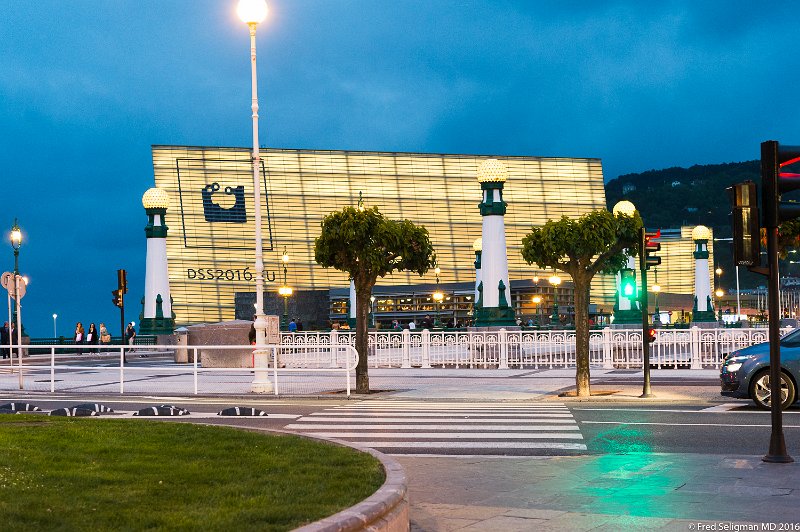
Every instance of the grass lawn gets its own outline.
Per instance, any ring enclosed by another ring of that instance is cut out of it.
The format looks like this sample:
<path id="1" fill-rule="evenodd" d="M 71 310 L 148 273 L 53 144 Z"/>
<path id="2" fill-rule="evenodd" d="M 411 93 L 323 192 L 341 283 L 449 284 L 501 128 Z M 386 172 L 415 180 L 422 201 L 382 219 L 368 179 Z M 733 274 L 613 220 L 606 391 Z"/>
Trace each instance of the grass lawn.
<path id="1" fill-rule="evenodd" d="M 325 517 L 354 504 L 374 493 L 384 480 L 384 471 L 375 458 L 349 449 L 292 436 L 272 435 L 184 423 L 124 420 L 51 418 L 40 415 L 0 415 L 0 530 L 118 530 L 123 529 L 262 530 L 290 530 L 305 523 Z"/>

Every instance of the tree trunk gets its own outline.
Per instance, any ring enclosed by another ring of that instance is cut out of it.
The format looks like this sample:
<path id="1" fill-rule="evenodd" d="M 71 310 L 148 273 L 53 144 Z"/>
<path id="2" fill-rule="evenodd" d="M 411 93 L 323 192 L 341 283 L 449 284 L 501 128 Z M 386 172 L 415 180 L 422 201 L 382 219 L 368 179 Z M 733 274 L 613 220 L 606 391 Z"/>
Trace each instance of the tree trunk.
<path id="1" fill-rule="evenodd" d="M 575 316 L 576 338 L 576 394 L 580 397 L 590 397 L 590 365 L 588 309 L 591 278 L 585 278 L 579 274 L 573 278 L 575 290 Z"/>
<path id="2" fill-rule="evenodd" d="M 370 298 L 373 285 L 363 281 L 355 280 L 356 300 L 356 348 L 358 355 L 358 363 L 356 369 L 356 393 L 361 394 L 366 394 L 370 393 L 368 370 L 368 318 L 370 307 Z"/>

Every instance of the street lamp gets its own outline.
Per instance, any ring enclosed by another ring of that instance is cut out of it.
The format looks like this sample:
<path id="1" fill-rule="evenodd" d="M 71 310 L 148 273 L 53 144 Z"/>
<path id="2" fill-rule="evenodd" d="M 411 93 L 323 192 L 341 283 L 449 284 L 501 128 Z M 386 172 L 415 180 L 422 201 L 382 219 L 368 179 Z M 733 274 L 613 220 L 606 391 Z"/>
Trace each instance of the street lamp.
<path id="1" fill-rule="evenodd" d="M 256 333 L 256 349 L 254 353 L 254 366 L 267 367 L 267 351 L 262 348 L 266 343 L 267 320 L 264 314 L 264 274 L 261 211 L 261 194 L 259 182 L 260 161 L 258 135 L 258 112 L 256 54 L 256 26 L 266 18 L 268 10 L 265 0 L 240 0 L 237 9 L 237 13 L 241 20 L 248 25 L 250 38 L 251 74 L 251 87 L 252 133 L 253 141 L 252 160 L 254 207 L 255 239 L 255 258 L 256 308 L 254 326 Z M 265 393 L 273 390 L 266 371 L 256 371 L 251 389 L 255 392 Z"/>
<path id="2" fill-rule="evenodd" d="M 717 296 L 718 315 L 718 319 L 721 323 L 722 321 L 722 310 L 720 300 L 723 295 L 724 295 L 724 291 L 722 289 L 718 288 L 717 288 L 715 292 L 716 298 Z"/>
<path id="3" fill-rule="evenodd" d="M 436 282 L 436 289 L 432 296 L 437 305 L 435 317 L 434 322 L 434 327 L 441 327 L 440 316 L 440 306 L 444 296 L 439 287 L 440 277 L 439 278 L 441 271 L 437 264 L 435 268 Z"/>
<path id="4" fill-rule="evenodd" d="M 17 279 L 19 272 L 18 262 L 19 252 L 22 241 L 22 233 L 16 217 L 10 233 L 10 240 L 14 255 L 14 295 L 13 299 L 17 301 L 18 290 Z M 16 306 L 13 306 L 11 313 L 11 323 L 16 323 L 18 333 L 22 331 L 17 315 Z"/>
<path id="5" fill-rule="evenodd" d="M 549 279 L 550 284 L 554 287 L 553 296 L 554 304 L 553 309 L 553 313 L 551 317 L 551 321 L 557 324 L 560 322 L 559 318 L 558 309 L 557 290 L 562 281 L 554 269 L 553 275 Z"/>
<path id="6" fill-rule="evenodd" d="M 540 325 L 541 304 L 542 300 L 541 296 L 535 294 L 532 298 L 532 302 L 536 307 L 536 321 L 535 325 L 538 326 Z"/>
<path id="7" fill-rule="evenodd" d="M 54 336 L 54 338 L 57 338 L 57 329 L 56 325 L 57 315 L 55 312 L 52 316 L 53 318 Z"/>
<path id="8" fill-rule="evenodd" d="M 283 330 L 287 330 L 289 325 L 288 316 L 288 299 L 293 293 L 293 289 L 287 285 L 287 268 L 289 260 L 289 257 L 285 248 L 281 259 L 283 264 L 283 284 L 279 289 L 279 293 L 284 299 L 284 308 L 282 328 Z"/>

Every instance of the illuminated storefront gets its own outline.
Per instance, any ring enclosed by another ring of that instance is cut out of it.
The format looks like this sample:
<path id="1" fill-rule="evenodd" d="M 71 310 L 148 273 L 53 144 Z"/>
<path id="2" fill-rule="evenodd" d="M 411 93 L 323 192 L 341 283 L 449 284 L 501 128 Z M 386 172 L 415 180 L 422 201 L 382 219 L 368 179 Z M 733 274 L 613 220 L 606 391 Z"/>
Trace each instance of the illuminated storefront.
<path id="1" fill-rule="evenodd" d="M 265 149 L 262 153 L 262 230 L 267 292 L 276 293 L 283 280 L 282 254 L 288 254 L 287 284 L 297 291 L 320 291 L 349 286 L 345 273 L 317 266 L 313 257 L 313 246 L 323 216 L 344 206 L 358 204 L 360 197 L 366 206 L 377 206 L 387 217 L 408 219 L 428 229 L 438 257 L 441 283 L 474 283 L 472 242 L 481 235 L 481 218 L 477 207 L 482 195 L 475 175 L 478 167 L 488 156 L 312 150 Z M 254 265 L 253 183 L 249 148 L 152 146 L 155 185 L 168 191 L 171 201 L 166 220 L 169 227 L 167 242 L 170 284 L 177 324 L 224 321 L 235 318 L 235 294 L 254 292 Z M 575 217 L 606 206 L 601 161 L 593 158 L 495 157 L 505 162 L 509 176 L 503 196 L 508 203 L 505 224 L 510 279 L 530 280 L 537 275 L 546 280 L 549 274 L 526 264 L 519 253 L 522 239 L 533 226 L 564 216 Z M 613 305 L 613 279 L 599 276 L 592 285 L 592 300 L 610 310 Z M 435 281 L 433 273 L 425 277 L 402 273 L 379 280 L 381 286 L 423 285 Z M 673 289 L 666 275 L 658 277 L 664 291 Z M 681 275 L 676 287 L 687 293 L 692 291 Z"/>

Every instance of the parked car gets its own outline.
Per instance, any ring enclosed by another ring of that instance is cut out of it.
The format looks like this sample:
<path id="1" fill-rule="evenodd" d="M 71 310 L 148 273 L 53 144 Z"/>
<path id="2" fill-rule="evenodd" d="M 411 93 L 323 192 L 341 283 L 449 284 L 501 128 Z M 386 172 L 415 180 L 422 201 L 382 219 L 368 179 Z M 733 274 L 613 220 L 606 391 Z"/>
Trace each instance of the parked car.
<path id="1" fill-rule="evenodd" d="M 720 369 L 721 395 L 738 398 L 751 398 L 759 408 L 767 409 L 771 408 L 769 366 L 769 343 L 765 342 L 734 351 L 726 357 Z M 798 400 L 797 388 L 800 377 L 800 329 L 796 329 L 780 340 L 781 364 L 781 389 L 782 409 L 785 409 Z"/>

